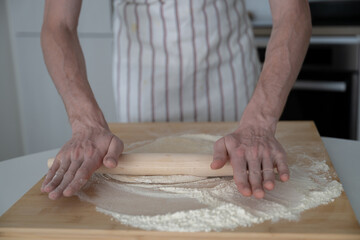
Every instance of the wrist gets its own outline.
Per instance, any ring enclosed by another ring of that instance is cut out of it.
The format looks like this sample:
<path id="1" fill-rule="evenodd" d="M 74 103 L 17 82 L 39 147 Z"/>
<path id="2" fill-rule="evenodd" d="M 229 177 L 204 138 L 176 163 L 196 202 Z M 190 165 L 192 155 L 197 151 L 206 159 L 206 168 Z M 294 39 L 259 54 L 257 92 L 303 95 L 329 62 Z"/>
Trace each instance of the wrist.
<path id="1" fill-rule="evenodd" d="M 84 129 L 89 128 L 107 129 L 108 130 L 109 128 L 101 110 L 97 107 L 87 106 L 89 107 L 84 107 L 84 108 L 71 114 L 69 114 L 69 120 L 73 133 L 84 130 Z"/>
<path id="2" fill-rule="evenodd" d="M 270 132 L 275 133 L 276 129 L 276 126 L 278 122 L 278 117 L 271 112 L 267 111 L 267 109 L 257 103 L 253 101 L 251 101 L 245 109 L 244 113 L 243 114 L 239 123 L 239 129 L 247 128 L 264 129 L 267 131 L 272 131 Z"/>

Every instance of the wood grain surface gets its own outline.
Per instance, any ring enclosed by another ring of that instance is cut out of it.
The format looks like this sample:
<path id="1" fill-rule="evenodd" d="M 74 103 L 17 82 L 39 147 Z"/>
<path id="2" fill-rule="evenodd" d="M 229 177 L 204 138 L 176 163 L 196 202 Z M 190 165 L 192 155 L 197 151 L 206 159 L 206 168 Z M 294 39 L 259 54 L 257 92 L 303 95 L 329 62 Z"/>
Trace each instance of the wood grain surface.
<path id="1" fill-rule="evenodd" d="M 284 220 L 274 223 L 269 221 L 250 227 L 240 227 L 232 231 L 214 232 L 181 233 L 173 232 L 145 231 L 130 227 L 111 220 L 109 216 L 96 212 L 95 207 L 88 203 L 82 202 L 76 197 L 64 198 L 54 201 L 48 199 L 46 194 L 40 193 L 41 180 L 32 188 L 5 213 L 0 218 L 0 239 L 7 239 L 105 239 L 218 239 L 360 239 L 360 228 L 350 204 L 344 192 L 332 203 L 308 210 L 302 213 L 300 220 L 293 222 Z M 236 127 L 236 123 L 157 123 L 119 124 L 110 124 L 111 130 L 128 144 L 139 141 L 154 139 L 160 136 L 170 135 L 178 133 L 204 133 L 217 134 L 231 131 Z M 316 157 L 325 157 L 332 171 L 335 175 L 333 167 L 316 128 L 312 122 L 280 122 L 277 129 L 277 137 L 282 144 L 288 146 L 301 146 L 309 149 L 308 155 Z M 289 160 L 293 157 L 288 153 Z M 316 151 L 311 150 L 316 145 Z"/>
<path id="2" fill-rule="evenodd" d="M 233 176 L 233 172 L 231 164 L 228 162 L 220 169 L 213 170 L 210 166 L 213 160 L 213 154 L 200 154 L 178 153 L 148 153 L 123 153 L 120 157 L 118 164 L 115 168 L 107 168 L 103 166 L 96 170 L 97 173 L 124 175 L 156 176 L 175 175 L 188 175 L 209 177 L 220 176 Z M 48 159 L 48 167 L 50 168 L 54 162 L 54 158 Z"/>

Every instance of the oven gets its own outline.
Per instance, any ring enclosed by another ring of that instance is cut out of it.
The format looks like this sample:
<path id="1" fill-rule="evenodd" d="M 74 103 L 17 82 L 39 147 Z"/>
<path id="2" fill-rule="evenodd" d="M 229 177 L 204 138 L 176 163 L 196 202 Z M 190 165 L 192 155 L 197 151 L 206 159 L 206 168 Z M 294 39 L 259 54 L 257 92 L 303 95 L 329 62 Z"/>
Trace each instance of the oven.
<path id="1" fill-rule="evenodd" d="M 349 139 L 357 139 L 358 107 L 359 77 L 359 44 L 355 41 L 346 41 L 339 39 L 335 44 L 333 38 L 313 37 L 297 80 L 290 93 L 282 115 L 280 120 L 313 120 L 317 127 L 321 136 L 335 137 Z M 260 61 L 263 62 L 265 54 L 265 47 L 259 46 L 258 50 Z"/>
<path id="2" fill-rule="evenodd" d="M 313 120 L 322 136 L 350 139 L 360 139 L 359 99 L 360 45 L 360 0 L 309 0 L 313 27 L 313 33 L 307 54 L 297 80 L 289 96 L 280 120 Z M 265 51 L 271 29 L 271 12 L 266 0 L 256 1 L 247 0 L 248 12 L 251 17 L 255 35 L 255 39 L 258 50 L 260 61 L 264 62 Z"/>

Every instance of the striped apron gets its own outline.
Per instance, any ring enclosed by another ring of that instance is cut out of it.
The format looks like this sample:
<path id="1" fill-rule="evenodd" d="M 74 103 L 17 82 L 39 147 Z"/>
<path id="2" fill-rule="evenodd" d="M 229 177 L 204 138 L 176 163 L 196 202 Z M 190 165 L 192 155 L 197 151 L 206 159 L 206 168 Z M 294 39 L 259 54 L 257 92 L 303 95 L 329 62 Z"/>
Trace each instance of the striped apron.
<path id="1" fill-rule="evenodd" d="M 250 23 L 243 0 L 114 0 L 114 51 L 113 80 L 118 122 L 185 121 L 238 121 L 251 96 L 260 72 L 260 66 L 253 40 L 253 35 Z"/>

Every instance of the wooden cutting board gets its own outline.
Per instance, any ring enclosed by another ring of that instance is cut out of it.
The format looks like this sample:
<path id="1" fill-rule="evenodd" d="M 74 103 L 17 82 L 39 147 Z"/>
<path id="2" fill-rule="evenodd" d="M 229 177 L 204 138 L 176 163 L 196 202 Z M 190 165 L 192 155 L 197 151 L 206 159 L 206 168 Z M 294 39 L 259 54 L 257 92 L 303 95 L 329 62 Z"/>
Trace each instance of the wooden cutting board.
<path id="1" fill-rule="evenodd" d="M 249 227 L 240 227 L 232 231 L 187 233 L 148 231 L 141 230 L 124 225 L 112 220 L 109 216 L 96 212 L 95 207 L 91 204 L 79 201 L 78 197 L 65 198 L 55 201 L 48 200 L 47 195 L 40 192 L 41 180 L 32 188 L 4 214 L 0 218 L 0 238 L 21 239 L 44 239 L 57 238 L 62 239 L 66 238 L 85 239 L 120 239 L 165 239 L 169 238 L 176 239 L 194 238 L 199 239 L 278 239 L 360 239 L 360 227 L 344 191 L 333 203 L 305 211 L 298 222 L 293 222 L 282 220 L 276 223 L 267 222 Z M 194 133 L 205 133 L 216 134 L 220 132 L 229 132 L 236 127 L 236 123 L 143 123 L 121 124 L 115 123 L 110 125 L 111 130 L 128 144 L 133 142 L 152 139 L 157 137 L 181 132 Z M 287 146 L 301 146 L 305 148 L 309 146 L 317 146 L 319 150 L 306 152 L 311 156 L 318 157 L 324 155 L 332 171 L 334 170 L 323 144 L 314 124 L 310 122 L 280 122 L 277 129 L 277 137 L 281 143 Z M 293 156 L 288 154 L 289 159 Z"/>

